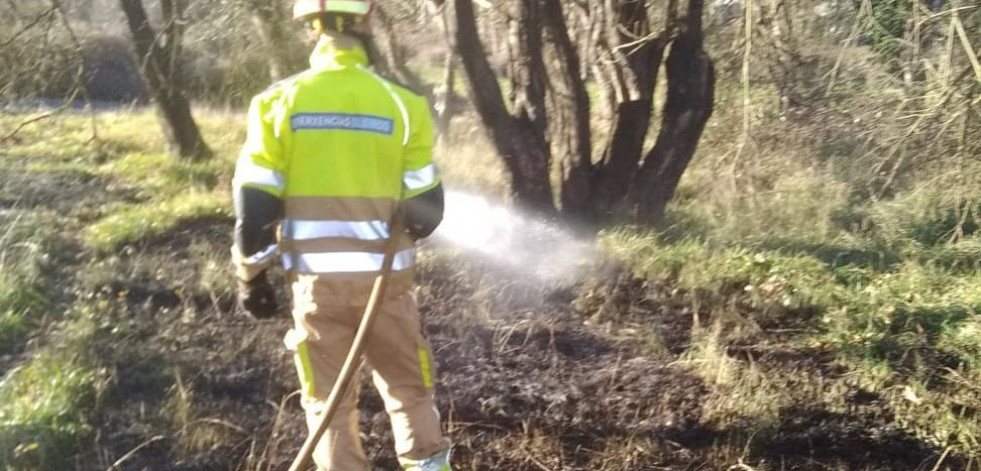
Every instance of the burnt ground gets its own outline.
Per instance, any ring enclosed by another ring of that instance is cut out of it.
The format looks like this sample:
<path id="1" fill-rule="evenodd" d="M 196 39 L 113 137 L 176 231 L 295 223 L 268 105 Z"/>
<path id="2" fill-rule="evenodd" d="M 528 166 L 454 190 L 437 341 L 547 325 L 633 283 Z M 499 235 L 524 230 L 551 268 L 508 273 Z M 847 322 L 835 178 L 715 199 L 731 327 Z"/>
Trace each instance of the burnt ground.
<path id="1" fill-rule="evenodd" d="M 599 267 L 578 279 L 562 283 L 541 283 L 514 271 L 437 246 L 425 248 L 432 256 L 421 265 L 419 298 L 426 329 L 435 348 L 439 371 L 438 402 L 454 445 L 456 470 L 931 470 L 943 451 L 911 436 L 894 424 L 887 401 L 848 383 L 845 369 L 835 363 L 835 353 L 795 345 L 811 313 L 767 313 L 758 332 L 725 345 L 725 355 L 738 363 L 750 363 L 766 377 L 778 378 L 800 400 L 783 401 L 778 414 L 769 417 L 735 416 L 723 421 L 708 406 L 719 403 L 712 385 L 681 359 L 693 342 L 693 317 L 707 321 L 717 309 L 692 310 L 691 294 L 660 283 L 635 278 L 616 267 Z M 285 470 L 305 435 L 294 369 L 281 340 L 290 323 L 287 317 L 259 322 L 235 311 L 231 288 L 209 285 L 208 277 L 223 271 L 232 221 L 213 218 L 189 221 L 176 230 L 107 255 L 93 255 L 67 234 L 60 271 L 52 279 L 61 304 L 102 302 L 107 322 L 90 347 L 109 379 L 91 416 L 93 439 L 80 449 L 75 468 L 127 470 Z M 11 187 L 26 195 L 15 201 L 18 211 L 45 210 L 80 223 L 130 193 L 105 191 L 112 183 L 88 175 L 25 173 L 3 179 L 3 203 L 14 208 Z M 363 376 L 361 418 L 366 450 L 378 469 L 398 469 L 381 400 Z M 844 408 L 814 399 L 833 386 L 846 388 Z M 965 469 L 965 457 L 947 456 L 942 469 Z"/>

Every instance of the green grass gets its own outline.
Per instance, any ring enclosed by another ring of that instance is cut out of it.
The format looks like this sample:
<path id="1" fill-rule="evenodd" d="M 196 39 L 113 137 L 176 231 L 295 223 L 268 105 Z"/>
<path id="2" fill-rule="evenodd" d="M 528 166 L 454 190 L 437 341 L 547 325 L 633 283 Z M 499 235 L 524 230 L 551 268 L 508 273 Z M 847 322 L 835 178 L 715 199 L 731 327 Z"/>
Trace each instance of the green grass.
<path id="1" fill-rule="evenodd" d="M 76 164 L 90 170 L 92 166 L 109 162 L 129 154 L 162 154 L 164 150 L 164 140 L 161 128 L 154 113 L 150 110 L 120 110 L 111 112 L 101 112 L 94 117 L 84 114 L 65 114 L 53 116 L 22 127 L 12 142 L 5 143 L 3 150 L 5 165 L 12 161 L 28 161 L 38 172 L 56 166 Z M 215 111 L 208 109 L 195 109 L 194 114 L 200 129 L 210 147 L 216 152 L 215 162 L 232 162 L 245 139 L 245 112 L 235 113 Z M 11 131 L 35 115 L 27 114 L 0 114 L 0 130 Z"/>
<path id="2" fill-rule="evenodd" d="M 192 193 L 176 195 L 170 199 L 148 204 L 127 206 L 120 209 L 88 227 L 84 233 L 84 239 L 89 247 L 99 252 L 105 253 L 119 249 L 128 244 L 158 236 L 178 228 L 184 223 L 191 221 L 212 218 L 226 219 L 232 217 L 229 196 L 213 193 Z"/>
<path id="3" fill-rule="evenodd" d="M 101 209 L 103 216 L 84 230 L 82 236 L 88 247 L 98 252 L 109 252 L 145 238 L 150 238 L 179 227 L 187 221 L 213 217 L 230 218 L 231 205 L 228 189 L 232 177 L 234 156 L 244 138 L 244 117 L 201 110 L 199 123 L 210 144 L 217 152 L 216 158 L 201 162 L 193 162 L 175 158 L 161 152 L 164 145 L 154 113 L 124 111 L 99 114 L 95 120 L 97 132 L 93 135 L 90 117 L 67 114 L 28 126 L 19 134 L 20 144 L 13 146 L 5 159 L 5 166 L 17 161 L 30 172 L 44 172 L 83 168 L 111 180 L 114 186 L 132 190 L 144 202 L 139 204 L 123 204 Z M 20 116 L 2 116 L 0 122 L 8 126 L 24 118 Z"/>
<path id="4" fill-rule="evenodd" d="M 882 395 L 892 420 L 907 433 L 943 449 L 970 455 L 981 453 L 981 387 L 981 282 L 981 238 L 978 234 L 981 189 L 968 178 L 938 176 L 898 187 L 888 199 L 868 199 L 834 168 L 796 165 L 816 150 L 798 146 L 781 156 L 782 148 L 764 148 L 757 141 L 752 158 L 733 179 L 721 178 L 717 158 L 696 161 L 684 179 L 665 226 L 656 231 L 625 227 L 604 230 L 599 239 L 605 248 L 638 276 L 686 290 L 695 311 L 709 312 L 712 323 L 695 327 L 691 346 L 678 361 L 711 383 L 711 414 L 718 420 L 757 419 L 773 412 L 760 410 L 754 391 L 766 390 L 778 404 L 787 386 L 727 357 L 724 346 L 752 341 L 775 316 L 797 320 L 801 334 L 791 338 L 788 348 L 829 350 L 847 370 L 848 382 Z M 848 402 L 835 391 L 851 387 L 844 384 L 810 392 L 798 386 L 797 394 L 814 394 L 813 401 L 849 413 Z M 975 175 L 979 168 L 969 167 L 961 175 Z"/>
<path id="5" fill-rule="evenodd" d="M 166 198 L 188 190 L 205 191 L 214 190 L 219 181 L 231 181 L 231 164 L 219 159 L 215 159 L 203 162 L 194 162 L 179 160 L 161 153 L 144 153 L 136 152 L 126 154 L 100 167 L 99 172 L 136 188 L 142 193 L 153 199 Z"/>
<path id="6" fill-rule="evenodd" d="M 72 358 L 62 358 L 57 355 L 45 355 L 35 359 L 25 366 L 8 374 L 0 386 L 0 462 L 6 463 L 9 469 L 53 469 L 71 464 L 74 453 L 92 431 L 85 413 L 93 408 L 101 378 L 99 372 Z"/>
<path id="7" fill-rule="evenodd" d="M 16 350 L 30 334 L 46 304 L 42 291 L 42 278 L 38 267 L 29 260 L 24 261 L 5 261 L 0 264 L 0 353 L 9 353 Z"/>
<path id="8" fill-rule="evenodd" d="M 0 234 L 0 354 L 15 352 L 20 349 L 36 328 L 48 304 L 46 297 L 45 285 L 49 269 L 49 257 L 55 246 L 55 235 L 41 229 L 52 222 L 42 215 L 27 215 L 21 214 L 3 222 L 7 224 L 6 230 Z"/>
<path id="9" fill-rule="evenodd" d="M 946 362 L 977 364 L 976 353 L 981 351 L 981 335 L 972 339 L 969 332 L 976 328 L 975 322 L 981 309 L 981 274 L 953 275 L 941 269 L 909 263 L 894 272 L 876 276 L 869 273 L 851 274 L 849 288 L 843 291 L 842 303 L 831 307 L 823 320 L 826 325 L 828 339 L 845 352 L 860 358 L 888 361 L 898 369 L 916 371 L 910 363 L 919 352 L 945 356 Z"/>
<path id="10" fill-rule="evenodd" d="M 721 421 L 744 419 L 776 420 L 798 378 L 775 378 L 753 363 L 745 364 L 726 355 L 726 345 L 763 335 L 768 326 L 794 321 L 791 348 L 830 350 L 848 371 L 845 378 L 883 396 L 895 423 L 907 432 L 942 447 L 965 453 L 980 453 L 981 420 L 975 412 L 981 405 L 981 237 L 976 234 L 981 192 L 975 185 L 957 186 L 930 181 L 898 189 L 888 199 L 870 200 L 843 175 L 844 170 L 820 163 L 818 143 L 780 141 L 781 124 L 758 132 L 766 135 L 750 145 L 738 166 L 730 162 L 732 151 L 712 152 L 730 144 L 738 126 L 717 122 L 710 126 L 699 157 L 686 174 L 666 227 L 657 231 L 627 227 L 609 228 L 599 235 L 602 246 L 638 276 L 680 289 L 696 311 L 708 312 L 712 320 L 693 329 L 691 347 L 675 360 L 705 379 L 712 389 L 707 417 Z M 3 152 L 35 172 L 80 167 L 138 193 L 142 202 L 107 206 L 99 219 L 85 222 L 79 235 L 86 248 L 101 257 L 179 230 L 189 221 L 232 217 L 228 191 L 235 155 L 244 137 L 244 116 L 200 110 L 199 123 L 217 158 L 205 163 L 186 162 L 166 156 L 153 113 L 110 112 L 98 117 L 98 140 L 92 142 L 90 124 L 86 117 L 67 116 L 25 129 L 21 143 Z M 65 349 L 44 349 L 0 384 L 0 462 L 46 469 L 68 456 L 89 433 L 88 414 L 95 408 L 103 373 L 85 355 L 84 334 Z M 33 231 L 19 229 L 0 249 L 23 256 L 3 256 L 0 266 L 0 347 L 32 333 L 35 316 L 45 308 L 37 289 L 43 277 L 43 251 L 29 236 Z M 449 184 L 484 193 L 505 193 L 505 171 L 488 143 L 463 132 L 444 140 L 436 158 Z M 219 299 L 232 293 L 231 279 L 208 243 L 191 247 L 193 262 L 202 265 L 195 289 Z M 834 410 L 847 410 L 841 394 L 817 389 L 805 392 Z M 778 101 L 771 89 L 752 88 L 753 107 L 764 108 Z M 720 97 L 733 103 L 742 99 L 741 88 L 720 88 Z M 98 322 L 91 320 L 59 329 L 93 330 Z M 456 120 L 457 129 L 474 129 L 474 121 Z M 473 292 L 481 307 L 493 295 Z M 477 323 L 488 316 L 476 311 L 471 316 Z M 423 286 L 423 295 L 440 286 Z M 869 167 L 869 162 L 855 162 L 856 168 Z"/>
<path id="11" fill-rule="evenodd" d="M 18 133 L 14 145 L 4 144 L 5 161 L 18 160 L 35 162 L 42 161 L 47 165 L 64 164 L 75 162 L 89 162 L 95 157 L 97 148 L 91 138 L 91 127 L 87 126 L 83 117 L 73 116 L 55 116 L 26 126 Z M 31 116 L 0 114 L 0 128 L 11 131 Z"/>
<path id="12" fill-rule="evenodd" d="M 981 318 L 981 271 L 961 265 L 959 269 L 935 260 L 960 259 L 965 251 L 973 255 L 977 242 L 933 246 L 929 251 L 917 250 L 921 246 L 909 240 L 893 265 L 833 262 L 814 250 L 799 250 L 802 245 L 784 241 L 783 247 L 771 240 L 766 249 L 752 239 L 725 244 L 695 239 L 665 241 L 655 232 L 624 227 L 601 234 L 602 245 L 640 277 L 669 283 L 691 292 L 692 302 L 714 311 L 715 327 L 700 335 L 680 361 L 706 377 L 722 383 L 716 386 L 716 416 L 759 416 L 751 401 L 736 401 L 735 397 L 752 397 L 743 381 L 732 383 L 725 378 L 747 374 L 746 370 L 721 353 L 726 342 L 738 342 L 754 334 L 774 315 L 798 314 L 812 332 L 794 341 L 800 347 L 817 347 L 838 352 L 839 360 L 875 391 L 882 391 L 892 408 L 897 422 L 909 432 L 929 442 L 965 453 L 981 451 L 981 418 L 972 412 L 981 402 Z M 910 390 L 919 399 L 910 401 Z M 771 391 L 773 380 L 764 382 Z"/>
<path id="13" fill-rule="evenodd" d="M 734 246 L 717 246 L 711 243 L 692 239 L 662 244 L 657 233 L 633 228 L 621 228 L 601 233 L 601 244 L 615 257 L 625 262 L 638 276 L 651 279 L 669 280 L 686 289 L 697 289 L 714 294 L 723 295 L 737 294 L 747 296 L 757 305 L 777 303 L 787 307 L 802 307 L 813 304 L 820 305 L 830 303 L 836 291 L 834 275 L 820 259 L 809 255 L 787 254 L 779 250 L 762 250 L 750 247 Z"/>
<path id="14" fill-rule="evenodd" d="M 29 338 L 30 334 L 34 327 L 34 323 L 23 312 L 8 310 L 0 311 L 0 353 L 4 354 L 13 352 L 23 344 L 24 339 Z"/>
<path id="15" fill-rule="evenodd" d="M 54 237 L 78 236 L 89 254 L 109 254 L 135 242 L 146 241 L 198 219 L 230 218 L 231 202 L 228 193 L 235 153 L 244 137 L 244 119 L 205 112 L 201 124 L 218 156 L 209 162 L 187 162 L 164 155 L 158 126 L 152 112 L 118 112 L 100 114 L 96 120 L 97 132 L 94 140 L 90 120 L 87 116 L 63 115 L 25 127 L 14 144 L 4 149 L 0 166 L 29 174 L 80 169 L 94 173 L 138 196 L 142 204 L 119 202 L 89 213 L 102 217 L 92 220 L 59 220 L 42 212 L 11 212 L 0 233 L 0 354 L 22 350 L 27 338 L 39 337 L 43 340 L 0 378 L 0 469 L 73 469 L 79 456 L 93 456 L 84 447 L 92 445 L 93 421 L 108 374 L 92 351 L 92 345 L 126 330 L 125 318 L 117 315 L 111 302 L 78 299 L 66 314 L 45 312 L 52 307 L 46 300 L 52 281 L 48 273 L 53 255 L 59 248 Z M 24 116 L 1 115 L 0 128 L 18 124 Z M 82 227 L 78 233 L 58 235 L 51 227 Z M 221 288 L 219 281 L 210 280 L 213 290 Z M 41 318 L 47 318 L 43 332 L 39 331 Z"/>
<path id="16" fill-rule="evenodd" d="M 30 335 L 37 323 L 37 312 L 45 305 L 44 300 L 39 291 L 39 287 L 35 281 L 15 278 L 5 272 L 0 272 L 0 354 L 12 352 L 18 349 Z M 0 269 L 6 268 L 0 265 Z"/>
<path id="17" fill-rule="evenodd" d="M 92 338 L 99 330 L 99 318 L 106 318 L 108 306 L 102 303 L 91 306 L 82 304 L 61 325 L 57 334 L 60 340 L 35 352 L 30 359 L 6 374 L 0 382 L 0 462 L 8 469 L 57 469 L 71 466 L 79 449 L 91 440 L 90 416 L 95 410 L 107 377 L 106 371 L 99 368 L 87 346 Z"/>

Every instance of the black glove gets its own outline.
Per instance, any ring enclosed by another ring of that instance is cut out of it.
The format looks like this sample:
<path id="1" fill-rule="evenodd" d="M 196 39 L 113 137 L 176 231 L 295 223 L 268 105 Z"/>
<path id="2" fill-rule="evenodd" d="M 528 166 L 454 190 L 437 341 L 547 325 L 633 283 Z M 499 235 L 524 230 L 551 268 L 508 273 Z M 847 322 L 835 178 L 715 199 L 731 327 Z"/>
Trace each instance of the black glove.
<path id="1" fill-rule="evenodd" d="M 275 290 L 268 280 L 265 270 L 250 281 L 245 281 L 239 280 L 238 289 L 238 302 L 242 309 L 256 319 L 267 319 L 275 316 L 277 312 L 277 303 Z"/>
<path id="2" fill-rule="evenodd" d="M 428 237 L 442 221 L 444 209 L 444 192 L 441 184 L 417 196 L 404 201 L 405 221 L 406 231 L 416 240 Z"/>

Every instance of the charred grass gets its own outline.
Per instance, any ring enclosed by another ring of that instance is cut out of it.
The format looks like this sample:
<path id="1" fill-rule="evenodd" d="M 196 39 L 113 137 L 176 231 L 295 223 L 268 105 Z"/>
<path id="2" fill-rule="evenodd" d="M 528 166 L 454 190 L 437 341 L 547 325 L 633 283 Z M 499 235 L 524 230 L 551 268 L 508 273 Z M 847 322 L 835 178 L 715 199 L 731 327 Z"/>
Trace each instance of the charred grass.
<path id="1" fill-rule="evenodd" d="M 605 255 L 558 279 L 540 279 L 524 269 L 433 242 L 421 251 L 418 298 L 439 366 L 439 405 L 455 448 L 456 470 L 978 470 L 978 304 L 972 245 L 904 245 L 901 240 L 760 236 L 735 236 L 684 202 L 673 213 L 677 226 L 659 234 L 624 227 L 601 235 Z M 6 329 L 0 388 L 0 462 L 8 469 L 217 470 L 283 470 L 306 436 L 292 363 L 281 343 L 289 319 L 255 322 L 236 312 L 226 257 L 232 223 L 224 194 L 231 167 L 230 154 L 208 164 L 181 164 L 150 153 L 123 125 L 146 126 L 146 116 L 113 116 L 100 141 L 73 145 L 71 153 L 22 146 L 3 156 L 4 268 L 17 275 L 0 279 L 0 305 L 26 322 Z M 360 418 L 367 452 L 380 469 L 397 469 L 388 422 L 380 399 L 363 377 Z M 880 207 L 879 221 L 915 229 L 930 226 L 925 215 L 914 228 Z M 767 214 L 790 226 L 796 216 L 787 211 Z M 225 121 L 217 117 L 204 125 L 214 135 Z M 821 189 L 803 184 L 804 200 Z M 833 212 L 815 206 L 808 219 Z M 490 184 L 480 176 L 471 188 Z M 806 234 L 830 229 L 811 225 Z M 43 138 L 47 129 L 27 130 Z"/>

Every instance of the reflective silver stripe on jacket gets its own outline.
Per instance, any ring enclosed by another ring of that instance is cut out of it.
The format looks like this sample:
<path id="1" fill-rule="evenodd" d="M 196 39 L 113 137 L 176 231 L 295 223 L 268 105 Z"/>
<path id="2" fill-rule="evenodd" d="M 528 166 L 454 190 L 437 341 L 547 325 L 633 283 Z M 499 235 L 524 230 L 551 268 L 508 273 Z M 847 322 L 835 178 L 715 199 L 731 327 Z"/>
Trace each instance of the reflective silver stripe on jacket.
<path id="1" fill-rule="evenodd" d="M 403 184 L 406 189 L 414 190 L 434 185 L 437 180 L 436 169 L 434 164 L 430 164 L 422 168 L 415 170 L 405 171 L 403 174 Z"/>
<path id="2" fill-rule="evenodd" d="M 364 240 L 375 240 L 386 239 L 389 233 L 387 221 L 322 221 L 300 220 L 288 220 L 284 223 L 289 229 L 289 235 L 294 240 L 305 240 L 330 237 L 343 237 Z"/>
<path id="3" fill-rule="evenodd" d="M 284 257 L 284 269 L 289 270 L 295 270 L 302 273 L 319 274 L 340 273 L 375 272 L 382 270 L 384 254 L 363 252 L 331 252 L 329 253 L 317 253 L 297 254 L 292 257 Z M 404 270 L 412 267 L 415 259 L 414 250 L 410 248 L 396 253 L 392 269 L 396 271 Z"/>

